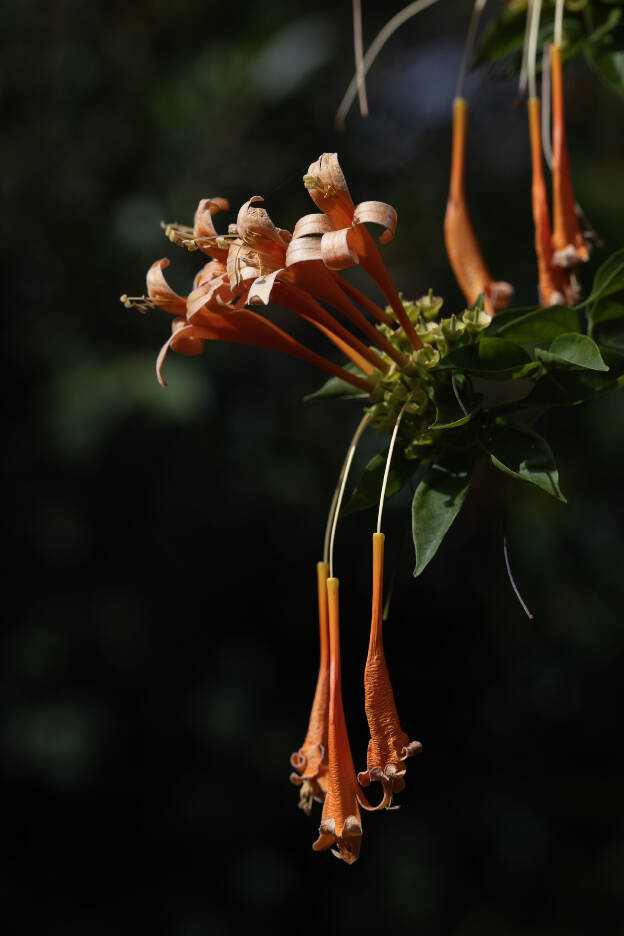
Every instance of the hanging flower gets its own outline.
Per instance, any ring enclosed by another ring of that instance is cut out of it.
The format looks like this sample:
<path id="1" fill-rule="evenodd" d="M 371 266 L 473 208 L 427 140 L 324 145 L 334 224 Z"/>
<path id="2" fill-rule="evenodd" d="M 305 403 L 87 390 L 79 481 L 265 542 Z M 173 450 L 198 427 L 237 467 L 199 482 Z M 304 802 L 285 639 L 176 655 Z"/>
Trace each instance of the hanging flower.
<path id="1" fill-rule="evenodd" d="M 562 303 L 572 304 L 579 297 L 571 282 L 568 273 L 560 266 L 554 265 L 550 217 L 543 169 L 541 129 L 540 102 L 538 98 L 529 98 L 528 105 L 532 166 L 532 205 L 535 233 L 535 248 L 538 266 L 539 290 L 539 301 L 542 307 Z"/>
<path id="2" fill-rule="evenodd" d="M 569 163 L 565 130 L 565 113 L 561 48 L 554 43 L 551 47 L 551 66 L 553 138 L 552 142 L 553 156 L 553 224 L 552 245 L 554 252 L 553 263 L 566 269 L 573 268 L 589 259 L 589 250 L 588 245 L 581 231 L 576 211 L 576 205 Z"/>
<path id="3" fill-rule="evenodd" d="M 332 848 L 332 854 L 350 864 L 358 859 L 361 844 L 362 829 L 359 805 L 370 808 L 358 787 L 347 732 L 342 699 L 341 678 L 338 590 L 340 585 L 337 578 L 328 578 L 327 583 L 329 622 L 330 671 L 330 689 L 328 731 L 328 769 L 327 786 L 318 838 L 313 845 L 315 852 Z"/>
<path id="4" fill-rule="evenodd" d="M 291 764 L 294 770 L 290 777 L 291 781 L 300 787 L 300 800 L 299 805 L 308 816 L 311 812 L 313 800 L 322 802 L 327 791 L 327 772 L 328 724 L 330 693 L 329 648 L 329 616 L 326 584 L 329 572 L 328 562 L 318 562 L 317 567 L 317 580 L 320 645 L 320 659 L 318 677 L 306 736 L 303 744 L 291 757 Z"/>
<path id="5" fill-rule="evenodd" d="M 406 759 L 422 750 L 420 742 L 410 742 L 408 735 L 401 729 L 385 657 L 382 636 L 382 599 L 383 583 L 384 533 L 373 533 L 373 589 L 370 639 L 364 679 L 365 691 L 365 708 L 371 736 L 367 754 L 367 770 L 358 774 L 358 780 L 364 787 L 374 780 L 382 783 L 383 798 L 377 809 L 392 808 L 393 795 L 405 787 Z"/>
<path id="6" fill-rule="evenodd" d="M 507 282 L 495 282 L 484 260 L 467 208 L 464 184 L 467 123 L 467 101 L 459 97 L 454 100 L 453 113 L 452 156 L 450 186 L 444 223 L 444 231 L 447 253 L 455 276 L 469 306 L 475 305 L 479 295 L 484 294 L 484 310 L 491 318 L 497 309 L 508 305 L 513 293 L 512 287 Z"/>

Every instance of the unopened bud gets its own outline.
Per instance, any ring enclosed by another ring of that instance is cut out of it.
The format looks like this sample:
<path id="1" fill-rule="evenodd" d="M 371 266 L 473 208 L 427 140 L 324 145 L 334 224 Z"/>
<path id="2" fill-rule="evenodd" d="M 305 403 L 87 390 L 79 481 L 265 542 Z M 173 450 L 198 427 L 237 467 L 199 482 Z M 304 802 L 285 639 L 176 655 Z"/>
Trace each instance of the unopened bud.
<path id="1" fill-rule="evenodd" d="M 439 362 L 440 358 L 440 354 L 438 350 L 431 345 L 426 345 L 421 349 L 417 350 L 414 354 L 415 362 L 422 367 L 429 368 L 436 366 Z"/>
<path id="2" fill-rule="evenodd" d="M 465 324 L 469 332 L 476 334 L 488 327 L 491 321 L 491 317 L 484 311 L 478 308 L 466 309 L 462 316 L 462 320 Z"/>
<path id="3" fill-rule="evenodd" d="M 442 333 L 445 339 L 451 343 L 457 340 L 462 336 L 466 329 L 466 323 L 453 314 L 451 317 L 443 319 L 440 324 Z"/>

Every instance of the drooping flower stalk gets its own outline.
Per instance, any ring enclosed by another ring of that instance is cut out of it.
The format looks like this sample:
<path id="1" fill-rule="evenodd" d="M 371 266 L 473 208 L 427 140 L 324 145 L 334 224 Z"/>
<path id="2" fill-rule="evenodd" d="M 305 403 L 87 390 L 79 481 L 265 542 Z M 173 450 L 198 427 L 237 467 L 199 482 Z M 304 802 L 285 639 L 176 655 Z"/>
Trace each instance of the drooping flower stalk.
<path id="1" fill-rule="evenodd" d="M 352 0 L 353 16 L 353 29 L 356 77 L 361 117 L 368 117 L 368 106 L 365 81 L 365 75 L 363 65 L 363 40 L 362 19 L 361 0 Z"/>
<path id="2" fill-rule="evenodd" d="M 373 535 L 373 569 L 372 608 L 369 646 L 364 677 L 365 699 L 365 709 L 371 737 L 369 742 L 367 754 L 367 770 L 358 774 L 358 780 L 364 787 L 375 780 L 381 782 L 384 796 L 376 809 L 392 809 L 393 794 L 400 792 L 405 787 L 406 759 L 422 750 L 421 742 L 410 742 L 408 736 L 401 728 L 384 651 L 382 630 L 383 622 L 383 596 L 384 536 L 381 532 L 381 521 L 386 488 L 392 457 L 401 421 L 410 401 L 408 396 L 397 417 L 389 447 L 381 490 L 377 526 L 377 530 Z"/>
<path id="3" fill-rule="evenodd" d="M 367 50 L 363 58 L 362 67 L 363 78 L 365 77 L 383 47 L 392 35 L 408 20 L 423 10 L 437 2 L 437 0 L 416 0 L 405 7 L 396 14 L 384 25 Z M 345 119 L 357 94 L 359 78 L 357 70 L 346 91 L 335 115 L 335 125 L 338 130 L 343 130 Z"/>
<path id="4" fill-rule="evenodd" d="M 299 807 L 309 816 L 314 801 L 322 802 L 327 791 L 328 751 L 328 731 L 330 688 L 329 653 L 329 614 L 326 582 L 329 574 L 329 566 L 326 561 L 317 563 L 317 593 L 320 649 L 319 672 L 306 736 L 303 744 L 291 757 L 291 764 L 294 770 L 290 778 L 292 782 L 300 787 L 300 798 Z"/>

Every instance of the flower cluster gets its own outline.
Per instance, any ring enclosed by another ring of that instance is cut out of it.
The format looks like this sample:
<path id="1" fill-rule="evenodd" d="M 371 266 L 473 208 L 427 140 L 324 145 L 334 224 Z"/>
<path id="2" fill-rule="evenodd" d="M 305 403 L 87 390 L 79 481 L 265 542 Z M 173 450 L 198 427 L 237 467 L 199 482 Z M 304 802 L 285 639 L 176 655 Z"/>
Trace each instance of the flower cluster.
<path id="1" fill-rule="evenodd" d="M 490 317 L 479 309 L 436 321 L 443 301 L 430 294 L 415 302 L 404 301 L 396 290 L 366 223 L 382 227 L 382 244 L 394 237 L 397 217 L 393 207 L 377 201 L 353 202 L 336 154 L 324 154 L 308 168 L 303 183 L 320 212 L 300 217 L 292 233 L 275 225 L 255 195 L 244 204 L 225 234 L 218 234 L 212 218 L 230 206 L 224 198 L 203 199 L 198 206 L 192 228 L 170 223 L 164 230 L 172 242 L 204 253 L 210 258 L 196 275 L 191 292 L 185 298 L 172 290 L 164 276 L 169 260 L 157 260 L 147 273 L 147 296 L 121 298 L 127 306 L 145 311 L 155 306 L 173 315 L 171 333 L 157 358 L 157 376 L 164 385 L 162 368 L 168 350 L 190 355 L 199 354 L 209 340 L 233 341 L 281 351 L 309 362 L 371 398 L 366 420 L 383 432 L 392 430 L 399 409 L 411 422 L 409 441 L 416 446 L 427 441 L 424 414 L 429 407 L 435 383 L 427 374 L 465 330 L 481 330 Z M 356 776 L 345 723 L 341 688 L 338 583 L 326 561 L 318 563 L 318 607 L 320 642 L 320 668 L 307 734 L 299 750 L 292 755 L 292 781 L 300 787 L 300 807 L 309 815 L 314 800 L 324 802 L 316 851 L 334 847 L 334 854 L 351 864 L 358 856 L 362 832 L 360 809 L 391 809 L 394 795 L 405 786 L 406 759 L 422 749 L 401 728 L 385 659 L 382 638 L 383 533 L 373 535 L 373 586 L 370 643 L 364 677 L 366 713 L 370 730 L 366 770 Z M 345 368 L 312 351 L 253 309 L 270 303 L 286 308 L 321 331 L 348 358 Z M 379 288 L 386 302 L 380 307 L 339 274 L 359 262 Z M 383 793 L 377 807 L 369 804 L 361 788 L 380 781 Z"/>

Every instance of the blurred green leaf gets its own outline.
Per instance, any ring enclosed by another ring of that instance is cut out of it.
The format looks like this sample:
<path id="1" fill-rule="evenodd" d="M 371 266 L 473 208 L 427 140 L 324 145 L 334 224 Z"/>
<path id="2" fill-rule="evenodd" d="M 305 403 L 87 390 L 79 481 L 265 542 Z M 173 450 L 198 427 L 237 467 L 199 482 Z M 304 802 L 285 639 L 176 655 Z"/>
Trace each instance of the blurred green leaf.
<path id="1" fill-rule="evenodd" d="M 596 324 L 619 319 L 624 319 L 624 302 L 620 300 L 624 298 L 624 294 L 615 298 L 606 297 L 597 302 L 594 306 L 592 312 L 592 321 Z"/>
<path id="2" fill-rule="evenodd" d="M 560 335 L 552 343 L 548 351 L 537 349 L 535 353 L 537 359 L 549 367 L 581 368 L 596 371 L 607 371 L 609 367 L 605 363 L 595 342 L 586 335 L 573 333 Z"/>
<path id="3" fill-rule="evenodd" d="M 380 499 L 381 489 L 387 458 L 388 449 L 373 457 L 366 466 L 352 493 L 350 498 L 342 513 L 346 516 L 352 513 L 378 505 Z M 406 459 L 397 445 L 394 451 L 388 477 L 384 501 L 397 494 L 412 476 L 419 466 L 418 462 L 412 459 Z"/>
<path id="4" fill-rule="evenodd" d="M 554 306 L 524 310 L 507 310 L 497 313 L 487 331 L 488 337 L 498 336 L 522 344 L 536 344 L 547 341 L 551 341 L 561 334 L 571 332 L 580 331 L 580 321 L 578 312 L 564 305 L 554 305 Z"/>
<path id="5" fill-rule="evenodd" d="M 331 376 L 317 391 L 307 395 L 302 399 L 306 402 L 316 399 L 366 399 L 368 395 L 359 390 L 347 382 L 335 376 Z M 352 363 L 348 363 L 344 369 L 350 372 L 362 376 L 362 372 Z"/>
<path id="6" fill-rule="evenodd" d="M 592 318 L 593 306 L 597 301 L 624 289 L 624 248 L 621 248 L 609 257 L 598 269 L 595 276 L 591 293 L 577 308 L 588 306 L 592 307 L 588 313 L 589 317 Z"/>
<path id="7" fill-rule="evenodd" d="M 483 376 L 494 376 L 498 377 L 502 374 L 511 374 L 531 362 L 531 358 L 521 346 L 511 341 L 496 337 L 482 337 L 478 343 L 459 348 L 449 353 L 443 360 L 440 367 L 454 367 L 458 370 Z"/>
<path id="8" fill-rule="evenodd" d="M 483 394 L 474 392 L 467 380 L 461 381 L 461 375 L 458 375 L 457 384 L 457 391 L 462 403 L 469 415 L 465 415 L 456 396 L 451 383 L 439 386 L 436 391 L 436 410 L 435 421 L 427 428 L 434 429 L 448 429 L 460 427 L 466 424 L 479 409 L 483 398 Z"/>
<path id="9" fill-rule="evenodd" d="M 500 418 L 484 433 L 483 444 L 488 452 L 492 464 L 501 471 L 517 479 L 530 482 L 563 502 L 567 502 L 560 489 L 557 469 L 553 454 L 547 442 L 537 433 L 525 426 L 515 423 L 511 423 Z"/>
<path id="10" fill-rule="evenodd" d="M 446 534 L 465 501 L 470 485 L 474 460 L 470 454 L 431 465 L 418 485 L 414 495 L 412 506 L 412 528 L 416 562 L 414 572 L 415 577 L 420 575 L 434 556 Z"/>
<path id="11" fill-rule="evenodd" d="M 561 406 L 578 404 L 590 399 L 599 393 L 624 385 L 624 355 L 604 346 L 600 346 L 601 357 L 609 367 L 608 373 L 592 371 L 563 371 L 551 372 L 538 380 L 533 391 L 523 402 L 523 406 Z"/>

